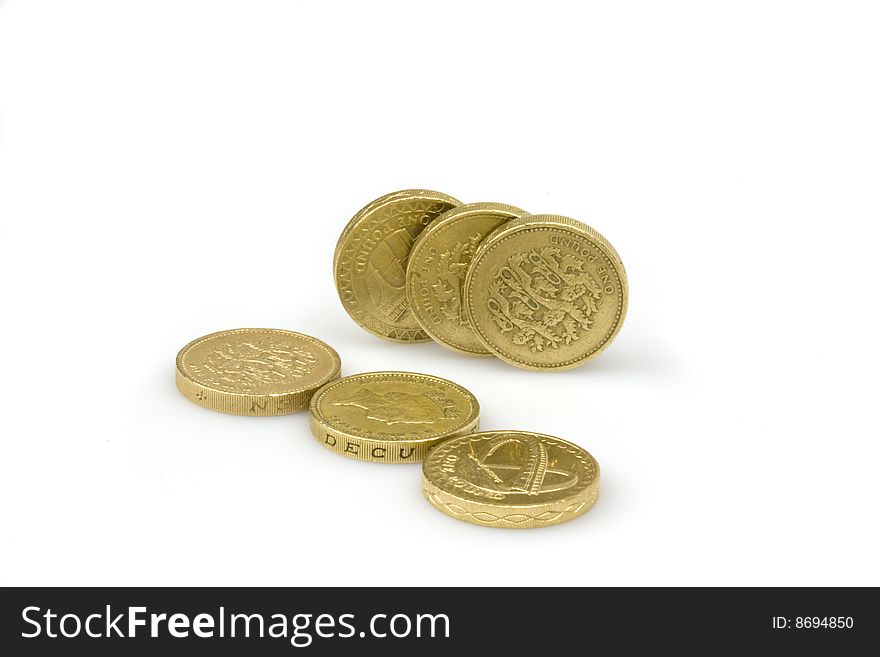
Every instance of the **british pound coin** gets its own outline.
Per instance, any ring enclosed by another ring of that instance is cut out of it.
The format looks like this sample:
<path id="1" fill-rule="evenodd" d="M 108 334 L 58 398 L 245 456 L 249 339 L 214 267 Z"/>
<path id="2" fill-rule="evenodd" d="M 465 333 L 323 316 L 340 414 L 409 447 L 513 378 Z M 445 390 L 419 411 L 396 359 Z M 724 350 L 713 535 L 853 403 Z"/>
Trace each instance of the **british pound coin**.
<path id="1" fill-rule="evenodd" d="M 176 360 L 176 384 L 182 394 L 195 403 L 214 410 L 233 414 L 264 416 L 286 414 L 304 410 L 316 390 L 340 375 L 341 362 L 337 352 L 327 344 L 310 336 L 286 330 L 244 328 L 218 332 L 194 340 L 181 349 Z"/>
<path id="2" fill-rule="evenodd" d="M 626 274 L 619 256 L 609 242 L 593 229 L 578 221 L 555 215 L 531 215 L 514 220 L 500 227 L 485 239 L 473 259 L 465 279 L 465 308 L 470 325 L 481 342 L 498 357 L 518 367 L 533 370 L 561 370 L 579 366 L 602 351 L 618 333 L 626 315 L 628 290 Z"/>
<path id="3" fill-rule="evenodd" d="M 463 296 L 465 273 L 480 243 L 484 238 L 506 222 L 524 215 L 525 211 L 512 206 L 496 203 L 475 203 L 460 205 L 442 214 L 423 231 L 413 244 L 407 269 L 406 292 L 410 307 L 417 321 L 428 335 L 440 344 L 455 351 L 473 355 L 492 355 L 471 329 L 465 312 Z"/>
<path id="4" fill-rule="evenodd" d="M 570 442 L 544 434 L 521 431 L 493 431 L 472 434 L 445 441 L 431 450 L 423 464 L 423 491 L 426 498 L 435 508 L 452 517 L 478 525 L 508 528 L 529 528 L 549 526 L 573 519 L 589 510 L 597 502 L 599 491 L 599 465 L 589 453 Z"/>
<path id="5" fill-rule="evenodd" d="M 382 463 L 407 463 L 422 462 L 430 446 L 446 439 L 475 431 L 478 427 L 479 405 L 474 395 L 460 385 L 438 377 L 408 372 L 373 372 L 349 376 L 330 383 L 316 393 L 310 404 L 310 427 L 316 439 L 329 449 L 350 458 Z"/>
<path id="6" fill-rule="evenodd" d="M 380 197 L 359 211 L 348 223 L 338 241 L 334 255 L 334 277 L 339 296 L 346 311 L 364 329 L 382 338 L 400 342 L 418 342 L 430 340 L 428 336 L 421 328 L 410 310 L 405 291 L 407 262 L 413 242 L 422 230 L 442 213 L 460 204 L 457 199 L 439 192 L 427 190 L 404 190 Z"/>

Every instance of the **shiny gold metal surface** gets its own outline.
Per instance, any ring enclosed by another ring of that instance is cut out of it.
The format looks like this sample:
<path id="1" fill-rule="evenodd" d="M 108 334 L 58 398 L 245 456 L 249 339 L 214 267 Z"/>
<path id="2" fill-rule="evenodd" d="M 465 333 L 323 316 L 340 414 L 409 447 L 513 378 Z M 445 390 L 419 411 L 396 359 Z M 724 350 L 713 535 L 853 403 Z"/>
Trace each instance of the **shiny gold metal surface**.
<path id="1" fill-rule="evenodd" d="M 462 386 L 438 377 L 408 372 L 373 372 L 349 376 L 328 384 L 315 394 L 310 405 L 310 427 L 316 439 L 329 449 L 351 458 L 380 463 L 412 463 L 422 461 L 429 447 L 445 439 L 475 431 L 479 421 L 479 405 L 475 397 Z"/>
<path id="2" fill-rule="evenodd" d="M 485 239 L 473 259 L 465 279 L 465 307 L 470 325 L 484 346 L 500 358 L 518 367 L 533 370 L 561 370 L 579 366 L 602 351 L 618 333 L 626 315 L 628 288 L 625 270 L 618 254 L 606 239 L 593 229 L 578 221 L 555 215 L 528 215 L 503 225 Z"/>
<path id="3" fill-rule="evenodd" d="M 233 414 L 263 416 L 286 414 L 304 410 L 316 390 L 339 375 L 341 363 L 337 352 L 324 342 L 303 334 L 279 329 L 244 328 L 218 332 L 193 340 L 179 352 L 176 361 L 176 384 L 181 393 L 193 402 L 210 409 Z"/>
<path id="4" fill-rule="evenodd" d="M 492 431 L 467 435 L 445 441 L 430 450 L 423 464 L 423 494 L 435 508 L 452 517 L 478 525 L 507 528 L 533 528 L 557 524 L 573 519 L 589 510 L 597 502 L 599 491 L 599 466 L 589 453 L 568 441 L 542 434 L 522 431 Z"/>
<path id="5" fill-rule="evenodd" d="M 338 241 L 334 255 L 334 277 L 338 293 L 344 307 L 354 321 L 366 330 L 385 339 L 401 342 L 415 342 L 426 341 L 430 338 L 421 328 L 410 310 L 405 291 L 407 261 L 414 240 L 426 226 L 444 212 L 460 204 L 457 199 L 439 192 L 428 190 L 403 190 L 380 197 L 359 211 L 348 223 Z"/>
<path id="6" fill-rule="evenodd" d="M 492 355 L 471 329 L 464 309 L 463 290 L 466 271 L 481 241 L 501 225 L 526 213 L 522 209 L 499 203 L 474 203 L 460 205 L 443 213 L 422 232 L 413 244 L 407 269 L 406 292 L 410 307 L 417 321 L 428 335 L 440 344 L 455 351 L 472 355 Z"/>

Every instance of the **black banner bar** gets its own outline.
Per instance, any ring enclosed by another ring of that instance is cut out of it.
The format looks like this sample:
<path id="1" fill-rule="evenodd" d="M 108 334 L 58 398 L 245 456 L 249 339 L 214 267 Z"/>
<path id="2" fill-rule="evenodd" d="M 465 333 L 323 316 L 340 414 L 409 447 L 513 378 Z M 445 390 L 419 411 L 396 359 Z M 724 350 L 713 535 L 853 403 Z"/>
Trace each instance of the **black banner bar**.
<path id="1" fill-rule="evenodd" d="M 577 651 L 611 647 L 616 652 L 650 648 L 711 655 L 719 649 L 768 650 L 854 654 L 877 644 L 879 608 L 876 589 L 806 588 L 792 589 L 642 588 L 267 588 L 10 588 L 0 590 L 0 647 L 5 655 L 80 653 L 92 655 L 148 654 L 191 655 L 198 650 L 210 655 L 355 654 L 449 654 L 450 650 L 492 649 L 494 654 L 554 653 L 563 648 Z"/>

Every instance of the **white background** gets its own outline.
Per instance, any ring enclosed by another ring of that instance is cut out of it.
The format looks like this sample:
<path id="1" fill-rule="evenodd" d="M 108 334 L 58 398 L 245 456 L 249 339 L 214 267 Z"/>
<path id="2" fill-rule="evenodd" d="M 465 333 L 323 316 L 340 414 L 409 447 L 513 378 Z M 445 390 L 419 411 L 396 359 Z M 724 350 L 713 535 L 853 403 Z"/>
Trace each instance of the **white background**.
<path id="1" fill-rule="evenodd" d="M 512 584 L 879 585 L 877 242 L 880 237 L 880 14 L 871 2 L 490 3 L 0 0 L 0 401 L 0 584 L 155 585 Z M 467 201 L 497 201 L 586 220 L 612 240 L 627 266 L 631 290 L 629 315 L 618 339 L 599 359 L 566 374 L 527 373 L 492 360 L 472 360 L 430 344 L 407 346 L 383 342 L 356 327 L 338 302 L 330 270 L 335 239 L 352 214 L 376 196 L 406 187 L 433 187 Z M 403 368 L 452 378 L 481 400 L 483 428 L 521 428 L 558 435 L 588 448 L 603 467 L 602 497 L 590 514 L 560 527 L 520 532 L 479 528 L 445 517 L 422 500 L 419 467 L 364 464 L 332 454 L 310 436 L 306 415 L 251 419 L 209 412 L 186 401 L 174 388 L 174 357 L 181 346 L 204 333 L 241 326 L 286 327 L 320 337 L 340 351 L 344 373 Z"/>

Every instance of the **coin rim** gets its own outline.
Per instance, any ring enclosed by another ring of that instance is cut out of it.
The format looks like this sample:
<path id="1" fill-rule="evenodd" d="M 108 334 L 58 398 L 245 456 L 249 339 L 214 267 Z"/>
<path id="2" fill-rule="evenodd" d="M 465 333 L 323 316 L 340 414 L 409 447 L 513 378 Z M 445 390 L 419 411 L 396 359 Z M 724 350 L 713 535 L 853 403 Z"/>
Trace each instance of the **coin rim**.
<path id="1" fill-rule="evenodd" d="M 493 357 L 495 353 L 485 347 L 481 350 L 473 350 L 454 344 L 432 331 L 418 312 L 419 305 L 413 301 L 417 299 L 414 287 L 415 278 L 412 265 L 431 237 L 447 227 L 459 221 L 466 220 L 468 216 L 479 215 L 500 216 L 509 213 L 508 222 L 527 215 L 527 211 L 512 205 L 493 202 L 479 202 L 460 205 L 445 212 L 429 224 L 415 240 L 409 254 L 406 278 L 406 294 L 411 311 L 424 332 L 441 346 L 461 354 L 480 357 Z M 463 292 L 462 302 L 466 304 L 466 298 Z M 465 310 L 466 320 L 470 321 Z"/>
<path id="2" fill-rule="evenodd" d="M 588 512 L 598 501 L 600 489 L 601 471 L 599 464 L 595 457 L 583 447 L 562 438 L 538 432 L 523 430 L 488 430 L 455 437 L 437 444 L 434 448 L 430 449 L 422 464 L 422 491 L 425 498 L 435 509 L 456 520 L 480 526 L 507 529 L 529 529 L 557 525 L 574 519 Z M 595 469 L 595 475 L 592 481 L 581 491 L 569 497 L 563 497 L 549 502 L 535 502 L 528 504 L 501 504 L 476 500 L 449 492 L 429 476 L 428 471 L 432 466 L 431 459 L 437 448 L 455 440 L 472 440 L 486 435 L 525 434 L 556 441 L 584 454 L 592 463 Z M 564 509 L 557 518 L 543 522 L 525 511 L 540 511 L 539 515 L 549 511 L 559 511 L 553 507 L 563 505 L 567 508 L 582 498 L 584 503 L 574 512 L 565 513 Z M 455 514 L 448 507 L 451 503 L 466 510 L 466 514 Z M 508 516 L 524 516 L 529 516 L 526 520 L 518 522 L 507 520 Z M 482 520 L 475 513 L 482 513 L 495 516 L 495 520 Z"/>
<path id="3" fill-rule="evenodd" d="M 432 200 L 452 203 L 456 206 L 461 205 L 461 201 L 447 194 L 435 190 L 423 189 L 405 189 L 386 194 L 372 201 L 358 211 L 349 221 L 344 228 L 338 239 L 334 250 L 333 263 L 333 271 L 334 285 L 343 308 L 352 320 L 365 331 L 388 341 L 399 343 L 420 343 L 432 341 L 419 325 L 419 329 L 412 329 L 423 335 L 413 339 L 396 338 L 386 335 L 366 326 L 351 314 L 342 296 L 342 292 L 339 285 L 339 258 L 346 242 L 354 230 L 374 213 L 393 202 L 403 200 Z M 380 319 L 378 321 L 386 325 L 384 321 Z"/>
<path id="4" fill-rule="evenodd" d="M 419 463 L 424 459 L 431 446 L 451 438 L 474 433 L 479 428 L 480 410 L 479 401 L 472 392 L 460 384 L 442 377 L 422 373 L 405 371 L 376 371 L 354 374 L 329 382 L 314 394 L 309 403 L 310 429 L 315 439 L 329 451 L 357 460 L 379 463 Z M 318 406 L 321 399 L 331 388 L 352 380 L 366 378 L 375 379 L 382 377 L 405 377 L 431 380 L 457 389 L 471 402 L 471 411 L 459 428 L 428 437 L 409 438 L 396 440 L 391 438 L 383 440 L 361 436 L 346 430 L 333 427 Z M 397 447 L 414 447 L 424 452 L 420 458 L 404 461 L 371 458 L 349 453 L 341 452 L 325 445 L 325 435 L 329 432 L 337 436 L 376 446 L 393 445 Z"/>
<path id="5" fill-rule="evenodd" d="M 596 357 L 611 344 L 621 329 L 627 313 L 629 290 L 627 276 L 621 258 L 610 242 L 594 229 L 582 222 L 560 215 L 540 214 L 542 215 L 527 215 L 503 225 L 486 237 L 474 257 L 466 273 L 465 284 L 466 315 L 478 339 L 495 355 L 502 360 L 522 369 L 533 371 L 561 371 L 573 369 Z M 471 306 L 470 290 L 482 260 L 489 252 L 503 241 L 521 232 L 541 231 L 550 228 L 569 232 L 589 241 L 603 253 L 610 264 L 615 268 L 620 284 L 620 293 L 614 326 L 602 343 L 585 355 L 557 364 L 536 365 L 509 354 L 489 341 L 474 318 L 474 310 Z"/>
<path id="6" fill-rule="evenodd" d="M 175 380 L 178 390 L 189 400 L 199 406 L 224 413 L 246 416 L 274 416 L 291 414 L 305 410 L 314 394 L 323 386 L 339 377 L 341 370 L 341 359 L 337 351 L 324 341 L 309 335 L 285 329 L 269 328 L 237 328 L 217 331 L 192 340 L 180 349 L 175 360 Z M 223 390 L 201 382 L 185 371 L 184 359 L 190 350 L 200 344 L 220 336 L 241 333 L 259 333 L 282 334 L 298 338 L 326 350 L 331 360 L 331 369 L 315 383 L 277 392 L 261 393 L 238 392 Z M 257 412 L 243 410 L 254 401 L 267 401 L 267 408 Z M 291 406 L 282 410 L 268 410 L 268 405 L 271 401 L 273 407 L 277 407 L 278 403 L 289 398 Z M 194 395 L 199 392 L 211 393 L 203 400 L 197 400 Z"/>

